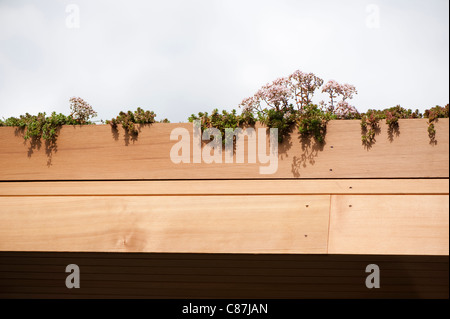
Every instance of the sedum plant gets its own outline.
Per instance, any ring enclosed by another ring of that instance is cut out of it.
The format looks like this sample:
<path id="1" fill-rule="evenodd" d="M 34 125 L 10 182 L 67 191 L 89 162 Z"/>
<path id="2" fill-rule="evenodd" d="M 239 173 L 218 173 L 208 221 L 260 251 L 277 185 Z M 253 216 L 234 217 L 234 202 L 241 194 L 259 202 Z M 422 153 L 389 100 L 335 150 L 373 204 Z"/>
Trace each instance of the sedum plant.
<path id="1" fill-rule="evenodd" d="M 249 126 L 253 126 L 256 122 L 254 115 L 250 112 L 243 112 L 242 114 L 238 115 L 236 110 L 234 109 L 230 112 L 223 110 L 220 113 L 218 109 L 214 109 L 210 115 L 208 112 L 199 112 L 198 115 L 192 114 L 188 119 L 189 122 L 193 122 L 199 120 L 201 124 L 201 129 L 203 131 L 209 128 L 217 128 L 222 134 L 222 138 L 224 144 L 225 142 L 225 129 L 230 128 L 235 129 L 239 127 Z"/>
<path id="2" fill-rule="evenodd" d="M 288 108 L 281 110 L 271 108 L 262 110 L 257 112 L 258 120 L 263 124 L 270 128 L 278 128 L 278 141 L 282 142 L 292 130 L 293 127 L 297 121 L 299 111 L 292 107 L 288 107 Z"/>
<path id="3" fill-rule="evenodd" d="M 326 83 L 322 88 L 322 92 L 328 93 L 330 100 L 328 103 L 322 101 L 319 106 L 312 103 L 312 98 L 315 92 L 323 85 L 324 81 L 319 77 L 311 73 L 306 73 L 298 70 L 288 76 L 277 79 L 271 83 L 266 84 L 251 97 L 244 99 L 239 106 L 246 112 L 253 112 L 257 114 L 260 121 L 270 127 L 278 128 L 280 142 L 285 136 L 290 133 L 293 127 L 297 126 L 302 136 L 312 136 L 321 143 L 323 143 L 326 131 L 326 124 L 330 119 L 337 118 L 345 119 L 358 117 L 358 113 L 355 107 L 351 106 L 348 102 L 357 92 L 354 86 L 349 84 L 340 84 L 332 80 Z"/>
<path id="4" fill-rule="evenodd" d="M 329 80 L 324 86 L 321 93 L 328 93 L 330 100 L 328 104 L 321 100 L 322 107 L 326 107 L 328 111 L 332 112 L 342 118 L 346 118 L 353 115 L 358 113 L 355 107 L 350 105 L 347 100 L 352 99 L 354 94 L 358 94 L 355 86 L 348 84 L 340 84 L 333 80 Z M 340 101 L 336 100 L 340 97 Z"/>
<path id="5" fill-rule="evenodd" d="M 394 132 L 399 130 L 399 119 L 406 119 L 421 118 L 422 114 L 418 111 L 420 110 L 413 111 L 410 109 L 406 109 L 398 105 L 397 106 L 390 108 L 382 110 L 375 110 L 371 109 L 361 115 L 362 141 L 365 146 L 370 146 L 375 142 L 375 138 L 376 132 L 380 129 L 379 124 L 380 120 L 385 120 L 388 127 L 389 138 L 392 140 Z"/>
<path id="6" fill-rule="evenodd" d="M 73 97 L 69 99 L 70 103 L 70 108 L 72 112 L 71 112 L 70 116 L 78 122 L 78 124 L 88 124 L 89 119 L 93 117 L 97 116 L 97 112 L 94 111 L 91 105 L 90 105 L 80 97 Z"/>
<path id="7" fill-rule="evenodd" d="M 63 125 L 79 125 L 94 124 L 88 120 L 97 114 L 90 105 L 80 98 L 71 98 L 70 100 L 72 113 L 68 116 L 61 113 L 52 112 L 50 116 L 47 116 L 45 112 L 34 115 L 27 113 L 18 117 L 11 117 L 3 121 L 0 121 L 0 126 L 11 126 L 16 127 L 24 131 L 24 139 L 27 140 L 31 138 L 39 140 L 41 138 L 48 141 L 56 141 L 58 129 Z"/>
<path id="8" fill-rule="evenodd" d="M 436 129 L 435 128 L 435 122 L 440 118 L 448 118 L 449 116 L 449 104 L 448 104 L 444 107 L 438 106 L 438 105 L 433 108 L 430 109 L 425 111 L 424 117 L 429 119 L 428 120 L 428 133 L 431 142 L 435 142 Z"/>
<path id="9" fill-rule="evenodd" d="M 151 124 L 156 122 L 155 119 L 156 115 L 153 111 L 143 110 L 142 108 L 138 107 L 136 111 L 120 112 L 118 116 L 105 123 L 110 124 L 114 129 L 120 124 L 127 133 L 131 135 L 137 135 L 139 132 L 137 124 Z M 167 119 L 162 121 L 168 122 Z"/>
<path id="10" fill-rule="evenodd" d="M 368 147 L 374 143 L 376 135 L 380 128 L 380 121 L 385 120 L 387 126 L 390 140 L 399 129 L 399 119 L 418 118 L 428 118 L 428 135 L 433 143 L 436 134 L 435 123 L 439 118 L 449 118 L 449 104 L 444 107 L 438 106 L 425 111 L 424 116 L 420 112 L 404 108 L 399 105 L 383 110 L 375 110 L 371 109 L 361 114 L 349 102 L 357 92 L 355 86 L 348 84 L 341 84 L 333 80 L 324 83 L 321 78 L 312 73 L 307 73 L 297 70 L 288 76 L 279 78 L 261 87 L 254 95 L 243 100 L 238 106 L 243 109 L 240 115 L 236 110 L 229 111 L 216 109 L 210 114 L 206 112 L 201 112 L 196 115 L 192 114 L 189 118 L 189 123 L 200 119 L 202 130 L 213 127 L 219 129 L 224 137 L 226 128 L 234 128 L 246 126 L 252 126 L 258 121 L 270 128 L 277 128 L 280 143 L 296 128 L 303 137 L 312 137 L 321 143 L 325 142 L 326 128 L 328 121 L 335 119 L 360 119 L 362 144 Z M 64 125 L 75 125 L 94 124 L 89 120 L 97 114 L 87 102 L 78 97 L 73 97 L 69 100 L 71 112 L 69 116 L 53 112 L 49 117 L 44 112 L 37 115 L 24 114 L 17 118 L 11 117 L 5 120 L 0 120 L 0 126 L 14 126 L 23 130 L 25 140 L 30 138 L 50 140 L 56 140 L 58 128 Z M 106 122 L 116 129 L 120 124 L 125 130 L 127 134 L 136 136 L 139 132 L 139 125 L 156 123 L 156 113 L 138 107 L 136 111 L 120 112 L 118 116 Z M 329 97 L 328 101 L 321 101 L 318 105 L 313 103 L 313 96 L 318 90 Z M 170 123 L 165 118 L 161 123 Z"/>
<path id="11" fill-rule="evenodd" d="M 381 119 L 381 115 L 378 111 L 374 110 L 368 110 L 368 113 L 362 114 L 361 119 L 361 138 L 363 145 L 367 146 L 371 146 L 375 141 L 376 132 L 379 130 L 379 122 Z"/>
<path id="12" fill-rule="evenodd" d="M 330 111 L 324 111 L 316 105 L 310 104 L 305 107 L 304 111 L 299 115 L 298 122 L 298 128 L 301 135 L 305 137 L 312 136 L 315 138 L 317 142 L 321 143 L 325 142 L 326 129 L 328 121 L 337 118 L 337 115 Z"/>

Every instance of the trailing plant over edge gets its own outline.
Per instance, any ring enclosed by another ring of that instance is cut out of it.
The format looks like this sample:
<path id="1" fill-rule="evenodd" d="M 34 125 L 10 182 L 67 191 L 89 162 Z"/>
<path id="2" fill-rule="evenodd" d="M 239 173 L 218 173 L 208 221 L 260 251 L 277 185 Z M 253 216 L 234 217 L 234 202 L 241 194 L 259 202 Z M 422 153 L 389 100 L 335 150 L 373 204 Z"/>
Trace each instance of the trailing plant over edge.
<path id="1" fill-rule="evenodd" d="M 379 122 L 385 119 L 390 134 L 398 129 L 398 119 L 428 118 L 428 133 L 431 141 L 434 141 L 436 132 L 435 125 L 438 118 L 449 118 L 449 104 L 444 107 L 438 106 L 428 109 L 422 115 L 418 110 L 414 111 L 397 106 L 382 110 L 369 110 L 365 113 L 353 113 L 343 116 L 314 104 L 303 106 L 302 112 L 291 106 L 280 110 L 266 108 L 254 113 L 246 109 L 241 114 L 237 114 L 236 110 L 219 112 L 217 108 L 210 114 L 203 112 L 190 116 L 188 121 L 201 120 L 202 130 L 213 127 L 218 128 L 223 134 L 226 128 L 234 128 L 246 126 L 252 126 L 258 121 L 270 128 L 278 128 L 280 143 L 284 137 L 292 132 L 292 128 L 296 126 L 302 136 L 313 136 L 319 142 L 323 142 L 327 124 L 329 120 L 342 119 L 361 119 L 362 141 L 365 146 L 373 144 L 377 132 L 380 128 Z M 24 139 L 34 138 L 48 140 L 56 140 L 58 128 L 64 125 L 81 125 L 96 124 L 89 120 L 89 117 L 79 117 L 75 118 L 73 114 L 67 116 L 61 113 L 52 112 L 48 117 L 45 112 L 34 115 L 27 114 L 17 117 L 11 117 L 0 121 L 0 126 L 7 126 L 16 127 L 24 131 Z M 154 112 L 139 108 L 135 111 L 122 112 L 115 118 L 105 122 L 114 127 L 120 125 L 130 134 L 137 134 L 138 130 L 135 124 L 170 123 L 167 119 L 156 121 Z"/>
<path id="2" fill-rule="evenodd" d="M 215 128 L 219 130 L 222 134 L 222 140 L 225 144 L 225 136 L 226 138 L 225 129 L 229 128 L 234 129 L 239 127 L 250 126 L 255 126 L 256 120 L 253 114 L 249 112 L 243 112 L 242 114 L 238 115 L 236 110 L 234 109 L 230 112 L 224 110 L 220 113 L 218 109 L 214 109 L 210 115 L 208 112 L 199 112 L 198 115 L 192 114 L 188 119 L 189 122 L 200 121 L 201 127 L 202 132 L 209 128 Z"/>
<path id="3" fill-rule="evenodd" d="M 56 141 L 58 129 L 63 125 L 81 125 L 94 124 L 89 119 L 97 115 L 90 105 L 82 99 L 78 97 L 73 97 L 69 100 L 71 104 L 70 107 L 72 113 L 68 116 L 61 113 L 52 112 L 50 116 L 46 116 L 45 112 L 34 115 L 27 113 L 18 117 L 10 117 L 3 121 L 0 120 L 0 126 L 11 126 L 16 127 L 24 131 L 24 140 L 31 138 L 38 140 L 41 138 L 48 141 Z"/>
<path id="4" fill-rule="evenodd" d="M 269 128 L 278 128 L 278 140 L 280 143 L 291 133 L 292 129 L 296 122 L 297 117 L 299 112 L 292 107 L 290 107 L 279 110 L 273 108 L 269 109 L 265 108 L 265 109 L 257 111 L 258 120 Z"/>
<path id="5" fill-rule="evenodd" d="M 256 112 L 256 115 L 252 112 L 245 110 L 239 116 L 235 109 L 230 112 L 224 110 L 220 112 L 217 108 L 210 114 L 207 112 L 201 112 L 196 115 L 192 114 L 189 118 L 189 122 L 200 120 L 202 131 L 211 128 L 216 128 L 221 131 L 224 142 L 226 128 L 234 129 L 238 127 L 254 126 L 257 121 L 270 128 L 277 128 L 279 142 L 282 142 L 284 138 L 292 132 L 293 127 L 297 127 L 300 133 L 304 137 L 313 137 L 319 142 L 323 143 L 326 130 L 326 125 L 329 120 L 336 118 L 330 111 L 324 111 L 316 105 L 311 104 L 304 106 L 302 112 L 292 107 L 288 107 L 281 110 L 265 108 Z"/>
<path id="6" fill-rule="evenodd" d="M 321 109 L 316 105 L 311 104 L 306 106 L 303 111 L 299 116 L 298 121 L 298 128 L 301 135 L 305 137 L 312 136 L 320 143 L 324 143 L 325 141 L 326 130 L 328 121 L 332 120 L 337 118 L 338 116 L 329 110 L 325 111 Z"/>
<path id="7" fill-rule="evenodd" d="M 399 126 L 399 119 L 405 119 L 422 118 L 422 114 L 418 111 L 420 110 L 413 111 L 410 109 L 406 109 L 397 104 L 397 106 L 390 108 L 382 110 L 375 110 L 371 109 L 364 113 L 360 115 L 361 117 L 362 141 L 365 146 L 370 147 L 375 141 L 375 137 L 377 133 L 380 129 L 379 123 L 381 120 L 385 120 L 388 127 L 389 140 L 393 139 L 394 134 L 398 134 Z"/>
<path id="8" fill-rule="evenodd" d="M 437 106 L 435 106 L 435 107 L 425 111 L 424 117 L 429 119 L 428 120 L 428 133 L 430 138 L 430 142 L 433 143 L 435 142 L 436 129 L 435 128 L 435 122 L 440 118 L 448 118 L 449 116 L 449 105 L 448 103 L 445 107 Z"/>
<path id="9" fill-rule="evenodd" d="M 105 123 L 110 124 L 114 129 L 120 124 L 127 133 L 131 135 L 136 135 L 139 133 L 138 128 L 135 124 L 150 124 L 155 123 L 155 119 L 156 115 L 153 111 L 145 111 L 141 108 L 138 107 L 136 111 L 120 112 L 118 116 Z M 164 121 L 168 122 L 168 120 L 164 120 Z"/>
<path id="10" fill-rule="evenodd" d="M 448 104 L 445 108 L 438 106 L 425 111 L 425 115 L 420 114 L 418 110 L 414 111 L 397 106 L 383 110 L 369 110 L 365 113 L 360 114 L 349 102 L 357 92 L 355 86 L 348 84 L 340 84 L 332 79 L 325 84 L 321 78 L 311 73 L 305 73 L 299 70 L 288 76 L 276 79 L 271 83 L 266 84 L 251 97 L 244 99 L 239 106 L 243 108 L 242 114 L 237 114 L 236 109 L 229 112 L 225 110 L 220 112 L 216 109 L 210 114 L 203 112 L 190 116 L 188 121 L 200 120 L 202 130 L 213 127 L 218 128 L 224 137 L 225 128 L 235 128 L 245 126 L 252 126 L 258 121 L 270 128 L 277 128 L 280 143 L 296 127 L 302 137 L 313 137 L 320 143 L 324 143 L 328 120 L 337 119 L 361 119 L 361 137 L 363 145 L 368 146 L 373 145 L 377 133 L 380 129 L 379 121 L 385 120 L 388 127 L 389 139 L 399 132 L 399 119 L 410 118 L 428 118 L 428 133 L 430 140 L 434 141 L 436 132 L 435 125 L 437 119 L 449 116 Z M 28 113 L 17 118 L 12 117 L 0 122 L 0 126 L 15 126 L 25 130 L 24 138 L 42 138 L 48 140 L 56 138 L 58 128 L 66 124 L 73 125 L 94 124 L 88 120 L 97 114 L 90 105 L 80 98 L 70 98 L 72 112 L 69 116 L 53 113 L 48 118 L 44 112 L 35 116 Z M 137 135 L 139 131 L 139 124 L 151 124 L 156 122 L 154 112 L 139 108 L 135 111 L 120 112 L 118 116 L 106 122 L 115 128 L 120 124 L 129 135 Z M 315 92 L 319 89 L 329 97 L 329 102 L 321 101 L 318 105 L 311 102 Z M 170 121 L 165 119 L 160 121 L 166 123 Z"/>

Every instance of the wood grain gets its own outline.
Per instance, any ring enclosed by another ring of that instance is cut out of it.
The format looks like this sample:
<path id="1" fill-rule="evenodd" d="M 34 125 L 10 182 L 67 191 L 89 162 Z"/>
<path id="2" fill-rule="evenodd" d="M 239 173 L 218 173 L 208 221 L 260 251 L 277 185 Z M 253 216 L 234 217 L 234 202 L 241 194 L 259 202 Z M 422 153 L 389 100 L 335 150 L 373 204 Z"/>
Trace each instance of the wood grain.
<path id="1" fill-rule="evenodd" d="M 143 196 L 164 195 L 280 195 L 331 194 L 445 194 L 449 195 L 449 179 L 346 179 L 340 180 L 334 179 L 332 180 L 215 180 L 165 181 L 94 181 L 72 182 L 0 182 L 0 196 L 89 196 L 93 195 L 108 196 L 116 196 L 139 195 Z"/>
<path id="2" fill-rule="evenodd" d="M 180 126 L 191 130 L 191 124 L 158 124 L 142 127 L 137 140 L 125 135 L 121 129 L 114 133 L 109 126 L 64 127 L 60 132 L 56 148 L 50 149 L 44 143 L 31 147 L 14 128 L 0 128 L 0 298 L 320 298 L 448 298 L 449 210 L 449 120 L 444 118 L 437 123 L 437 144 L 429 144 L 426 120 L 401 120 L 399 135 L 389 135 L 383 123 L 375 144 L 369 149 L 361 145 L 359 121 L 333 121 L 329 123 L 326 144 L 322 146 L 300 138 L 296 132 L 280 146 L 279 167 L 275 175 L 259 175 L 259 164 L 173 164 L 169 156 L 173 142 L 169 138 L 171 130 Z M 76 262 L 82 269 L 83 289 L 67 291 L 64 284 L 64 266 Z M 382 270 L 382 289 L 368 291 L 364 284 L 366 264 L 377 263 Z"/>
<path id="3" fill-rule="evenodd" d="M 222 252 L 231 253 L 294 253 L 323 254 L 327 252 L 327 244 L 330 196 L 324 195 L 304 196 L 149 196 L 95 197 L 0 197 L 0 251 L 86 251 L 109 252 L 171 252 L 214 253 Z"/>
<path id="4" fill-rule="evenodd" d="M 362 195 L 333 195 L 331 202 L 329 248 L 328 253 L 333 254 L 386 254 L 449 255 L 449 196 L 443 195 L 411 195 L 407 196 L 379 195 L 366 196 Z"/>
<path id="5" fill-rule="evenodd" d="M 170 160 L 170 150 L 177 141 L 170 141 L 170 134 L 173 129 L 181 127 L 191 130 L 192 124 L 157 124 L 143 127 L 137 139 L 129 138 L 120 128 L 116 133 L 107 125 L 76 127 L 66 126 L 61 129 L 55 149 L 48 148 L 44 143 L 31 147 L 29 142 L 25 143 L 20 133 L 9 127 L 0 127 L 0 180 L 125 180 L 164 179 L 221 179 L 302 178 L 382 178 L 449 177 L 449 119 L 441 119 L 436 125 L 437 134 L 436 138 L 437 144 L 431 144 L 427 132 L 427 119 L 400 120 L 399 134 L 390 137 L 386 125 L 382 123 L 380 132 L 376 137 L 376 142 L 369 150 L 361 144 L 361 131 L 359 121 L 330 121 L 325 145 L 317 145 L 314 141 L 301 139 L 296 131 L 279 147 L 279 160 L 277 173 L 270 175 L 260 175 L 259 170 L 260 164 L 204 164 L 189 163 L 175 164 Z"/>

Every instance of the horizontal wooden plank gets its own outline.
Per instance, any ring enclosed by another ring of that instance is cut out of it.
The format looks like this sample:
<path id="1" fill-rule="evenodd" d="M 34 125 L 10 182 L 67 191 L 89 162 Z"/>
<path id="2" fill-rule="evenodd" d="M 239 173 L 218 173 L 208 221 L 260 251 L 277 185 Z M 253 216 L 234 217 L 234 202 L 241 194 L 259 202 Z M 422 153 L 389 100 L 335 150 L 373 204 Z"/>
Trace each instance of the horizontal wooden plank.
<path id="1" fill-rule="evenodd" d="M 128 298 L 132 297 L 149 298 L 306 298 L 448 298 L 448 257 L 438 256 L 310 255 L 290 255 L 290 260 L 279 259 L 280 255 L 167 254 L 99 253 L 50 253 L 0 252 L 0 296 L 4 298 L 48 298 L 52 296 L 58 298 L 92 297 L 97 298 Z M 377 263 L 381 270 L 381 288 L 369 290 L 365 285 L 366 272 L 365 268 L 368 263 Z M 67 261 L 79 265 L 81 277 L 81 289 L 69 289 L 65 287 Z M 274 268 L 266 268 L 258 267 L 259 262 L 263 264 L 269 259 L 278 265 Z M 210 260 L 211 264 L 202 264 L 202 260 Z M 102 264 L 104 260 L 109 260 L 108 264 Z M 224 257 L 234 257 L 230 261 Z M 438 270 L 434 265 L 440 265 Z M 310 267 L 313 262 L 316 266 Z"/>
<path id="2" fill-rule="evenodd" d="M 341 291 L 308 291 L 302 290 L 298 291 L 294 291 L 275 289 L 270 285 L 258 286 L 252 286 L 251 289 L 244 289 L 240 286 L 222 285 L 213 290 L 208 287 L 198 287 L 180 288 L 175 291 L 172 287 L 157 290 L 139 289 L 131 289 L 93 288 L 83 292 L 72 289 L 74 291 L 60 293 L 61 289 L 49 287 L 43 292 L 43 288 L 29 287 L 24 288 L 16 287 L 8 289 L 8 293 L 0 293 L 0 298 L 26 298 L 77 299 L 75 298 L 90 299 L 121 299 L 125 298 L 138 299 L 145 298 L 160 299 L 306 299 L 361 299 L 365 298 L 372 299 L 403 299 L 407 298 L 418 299 L 424 298 L 437 299 L 448 299 L 448 292 L 406 291 L 398 291 L 381 293 L 375 290 L 369 291 L 365 290 Z"/>
<path id="3" fill-rule="evenodd" d="M 333 271 L 333 267 L 323 274 L 328 276 L 277 276 L 272 274 L 268 271 L 266 275 L 254 275 L 250 274 L 245 276 L 232 274 L 223 275 L 219 274 L 210 275 L 180 274 L 135 274 L 131 268 L 129 273 L 115 274 L 86 273 L 81 265 L 83 281 L 88 281 L 97 286 L 101 286 L 106 282 L 114 282 L 119 281 L 124 284 L 140 283 L 144 283 L 148 282 L 152 283 L 181 282 L 189 283 L 204 282 L 211 282 L 252 283 L 303 284 L 324 285 L 356 285 L 360 286 L 364 280 L 360 272 L 358 276 L 355 270 L 355 276 L 338 276 Z M 0 286 L 5 283 L 13 284 L 16 286 L 28 286 L 32 285 L 37 286 L 45 284 L 47 286 L 53 285 L 60 287 L 66 276 L 55 276 L 55 272 L 0 272 Z M 433 277 L 429 276 L 419 277 L 413 277 L 409 276 L 401 277 L 394 276 L 388 277 L 383 276 L 383 282 L 398 286 L 408 286 L 429 287 L 434 290 L 448 290 L 448 283 L 444 282 L 447 277 L 441 273 L 441 276 Z M 15 266 L 11 264 L 11 269 Z"/>
<path id="4" fill-rule="evenodd" d="M 54 259 L 56 264 L 59 260 L 74 259 L 85 261 L 94 258 L 101 263 L 115 262 L 119 259 L 124 261 L 133 260 L 132 263 L 143 261 L 178 260 L 182 259 L 185 261 L 197 261 L 200 265 L 205 261 L 219 261 L 217 263 L 239 261 L 253 261 L 256 257 L 259 262 L 264 261 L 290 262 L 293 261 L 306 262 L 329 263 L 337 264 L 349 262 L 349 255 L 296 254 L 232 254 L 222 253 L 206 254 L 184 253 L 138 253 L 134 252 L 120 253 L 64 252 L 47 252 L 2 251 L 0 253 L 1 259 L 10 257 L 11 258 L 19 257 L 23 260 L 28 260 L 32 263 L 35 258 L 38 260 L 47 259 Z M 448 263 L 450 256 L 418 255 L 351 255 L 360 262 L 365 263 L 380 263 L 401 262 L 410 265 L 415 265 L 427 263 Z"/>
<path id="5" fill-rule="evenodd" d="M 37 265 L 42 266 L 58 264 L 63 265 L 68 265 L 76 258 L 77 263 L 87 267 L 92 266 L 96 267 L 107 266 L 111 264 L 124 267 L 131 264 L 135 267 L 141 267 L 166 268 L 179 266 L 179 260 L 183 257 L 183 263 L 184 267 L 193 268 L 223 268 L 223 265 L 217 260 L 224 260 L 229 268 L 242 268 L 242 262 L 245 261 L 246 267 L 250 267 L 254 269 L 278 269 L 281 264 L 284 268 L 297 269 L 322 269 L 324 273 L 329 269 L 331 263 L 335 267 L 351 270 L 352 269 L 361 269 L 364 262 L 362 258 L 357 261 L 348 261 L 343 260 L 339 261 L 331 258 L 325 258 L 314 260 L 313 256 L 309 256 L 303 260 L 296 258 L 292 260 L 278 260 L 260 257 L 256 260 L 240 255 L 233 255 L 235 259 L 223 259 L 219 257 L 215 258 L 217 254 L 215 254 L 208 259 L 192 260 L 188 257 L 175 256 L 171 259 L 159 259 L 145 258 L 130 260 L 126 257 L 106 258 L 79 257 L 54 258 L 36 257 L 24 258 L 20 256 L 10 257 L 3 253 L 0 259 L 0 265 L 14 265 L 18 266 Z M 435 270 L 437 271 L 448 270 L 448 263 L 438 262 L 410 262 L 409 270 Z M 394 259 L 386 261 L 369 255 L 366 265 L 375 262 L 382 266 L 383 270 L 389 270 L 396 269 L 398 261 Z M 401 259 L 404 260 L 412 260 L 410 259 Z"/>
<path id="6" fill-rule="evenodd" d="M 348 269 L 336 267 L 332 269 L 318 269 L 286 268 L 281 265 L 277 268 L 254 268 L 243 264 L 242 267 L 228 267 L 224 266 L 220 267 L 169 267 L 163 268 L 147 267 L 119 266 L 111 267 L 113 264 L 105 266 L 86 266 L 81 263 L 77 263 L 83 270 L 83 274 L 89 275 L 102 274 L 119 278 L 133 274 L 137 276 L 151 275 L 158 276 L 172 276 L 176 275 L 191 276 L 222 276 L 255 276 L 262 277 L 266 276 L 287 277 L 301 277 L 303 278 L 322 277 L 326 278 L 331 277 L 354 278 L 357 274 L 362 278 L 366 278 L 365 268 L 368 264 L 363 265 L 358 269 Z M 60 274 L 64 279 L 67 275 L 64 271 L 66 265 L 52 265 L 48 266 L 36 265 L 0 265 L 0 273 L 2 278 L 8 278 L 9 275 L 20 275 L 24 278 L 35 275 L 40 275 L 43 279 L 51 274 Z M 415 278 L 432 278 L 433 282 L 439 278 L 448 278 L 448 270 L 441 270 L 427 269 L 417 270 L 406 267 L 385 270 L 382 263 L 380 266 L 383 271 L 383 278 L 388 281 L 400 278 L 410 278 L 413 271 Z"/>
<path id="7" fill-rule="evenodd" d="M 352 195 L 332 195 L 330 219 L 329 253 L 334 254 L 407 254 L 430 255 L 449 255 L 449 195 L 399 195 L 395 196 L 389 195 L 356 196 Z"/>
<path id="8" fill-rule="evenodd" d="M 272 195 L 329 194 L 449 194 L 449 179 L 340 179 L 335 180 L 223 180 L 159 181 L 113 181 L 53 182 L 0 182 L 0 196 L 76 196 L 99 195 L 103 196 L 138 195 L 263 195 Z"/>
<path id="9" fill-rule="evenodd" d="M 415 120 L 400 120 L 399 133 L 389 137 L 387 126 L 383 123 L 374 145 L 368 148 L 361 144 L 361 130 L 359 121 L 331 121 L 328 126 L 325 145 L 319 145 L 308 139 L 302 139 L 296 131 L 279 146 L 278 170 L 273 175 L 260 175 L 259 167 L 268 165 L 259 163 L 227 164 L 186 163 L 176 164 L 171 161 L 170 152 L 176 141 L 170 141 L 170 134 L 174 128 L 183 128 L 192 131 L 192 125 L 184 123 L 165 124 L 161 123 L 143 127 L 137 138 L 133 140 L 120 129 L 116 132 L 106 125 L 76 127 L 66 126 L 61 129 L 56 147 L 50 147 L 44 142 L 33 147 L 10 127 L 0 127 L 0 180 L 102 180 L 205 179 L 316 178 L 382 178 L 449 177 L 449 119 L 441 119 L 436 125 L 436 143 L 431 143 L 428 136 L 426 118 Z"/>
<path id="10" fill-rule="evenodd" d="M 329 204 L 330 195 L 264 195 L 156 196 L 6 196 L 0 197 L 0 250 L 7 251 L 113 251 L 144 252 L 275 253 L 390 254 L 448 255 L 448 195 L 332 195 L 333 201 Z M 332 221 L 328 235 L 328 218 Z"/>
<path id="11" fill-rule="evenodd" d="M 181 252 L 228 253 L 327 253 L 327 245 L 330 195 L 292 196 L 281 196 L 264 195 L 260 196 L 173 196 L 71 197 L 0 197 L 0 251 L 86 251 L 109 252 Z"/>

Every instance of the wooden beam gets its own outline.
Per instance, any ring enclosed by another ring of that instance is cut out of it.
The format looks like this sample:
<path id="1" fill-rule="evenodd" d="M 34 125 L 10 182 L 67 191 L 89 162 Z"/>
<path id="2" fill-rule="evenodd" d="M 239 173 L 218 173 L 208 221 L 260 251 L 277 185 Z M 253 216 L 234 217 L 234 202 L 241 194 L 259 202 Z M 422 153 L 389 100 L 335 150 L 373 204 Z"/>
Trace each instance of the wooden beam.
<path id="1" fill-rule="evenodd" d="M 0 197 L 0 251 L 53 251 L 140 252 L 239 253 L 292 253 L 323 254 L 327 252 L 327 244 L 330 196 L 322 195 L 305 196 L 174 196 L 82 197 Z"/>
<path id="2" fill-rule="evenodd" d="M 94 181 L 72 182 L 0 182 L 0 196 L 88 196 L 92 195 L 107 196 L 117 196 L 140 195 L 144 196 L 165 195 L 290 195 L 313 194 L 438 194 L 449 195 L 449 179 L 443 179 L 342 179 L 340 180 L 229 180 L 153 181 Z"/>
<path id="3" fill-rule="evenodd" d="M 328 126 L 325 145 L 320 145 L 309 139 L 302 139 L 296 131 L 279 146 L 278 170 L 272 175 L 260 175 L 259 167 L 265 165 L 260 163 L 226 164 L 196 164 L 190 163 L 174 164 L 170 158 L 170 152 L 176 141 L 170 141 L 170 134 L 174 128 L 184 128 L 192 132 L 192 125 L 187 123 L 173 124 L 160 123 L 143 127 L 136 140 L 126 136 L 121 128 L 115 133 L 109 125 L 73 126 L 66 126 L 61 129 L 55 148 L 50 147 L 44 142 L 31 146 L 28 142 L 24 143 L 22 136 L 11 127 L 0 127 L 0 180 L 99 180 L 186 179 L 256 179 L 279 178 L 293 179 L 302 178 L 425 178 L 449 177 L 449 119 L 440 119 L 436 125 L 436 143 L 431 143 L 428 136 L 426 118 L 415 120 L 400 120 L 398 134 L 389 135 L 387 126 L 383 123 L 374 145 L 370 148 L 364 147 L 361 142 L 361 130 L 359 121 L 331 121 Z"/>

